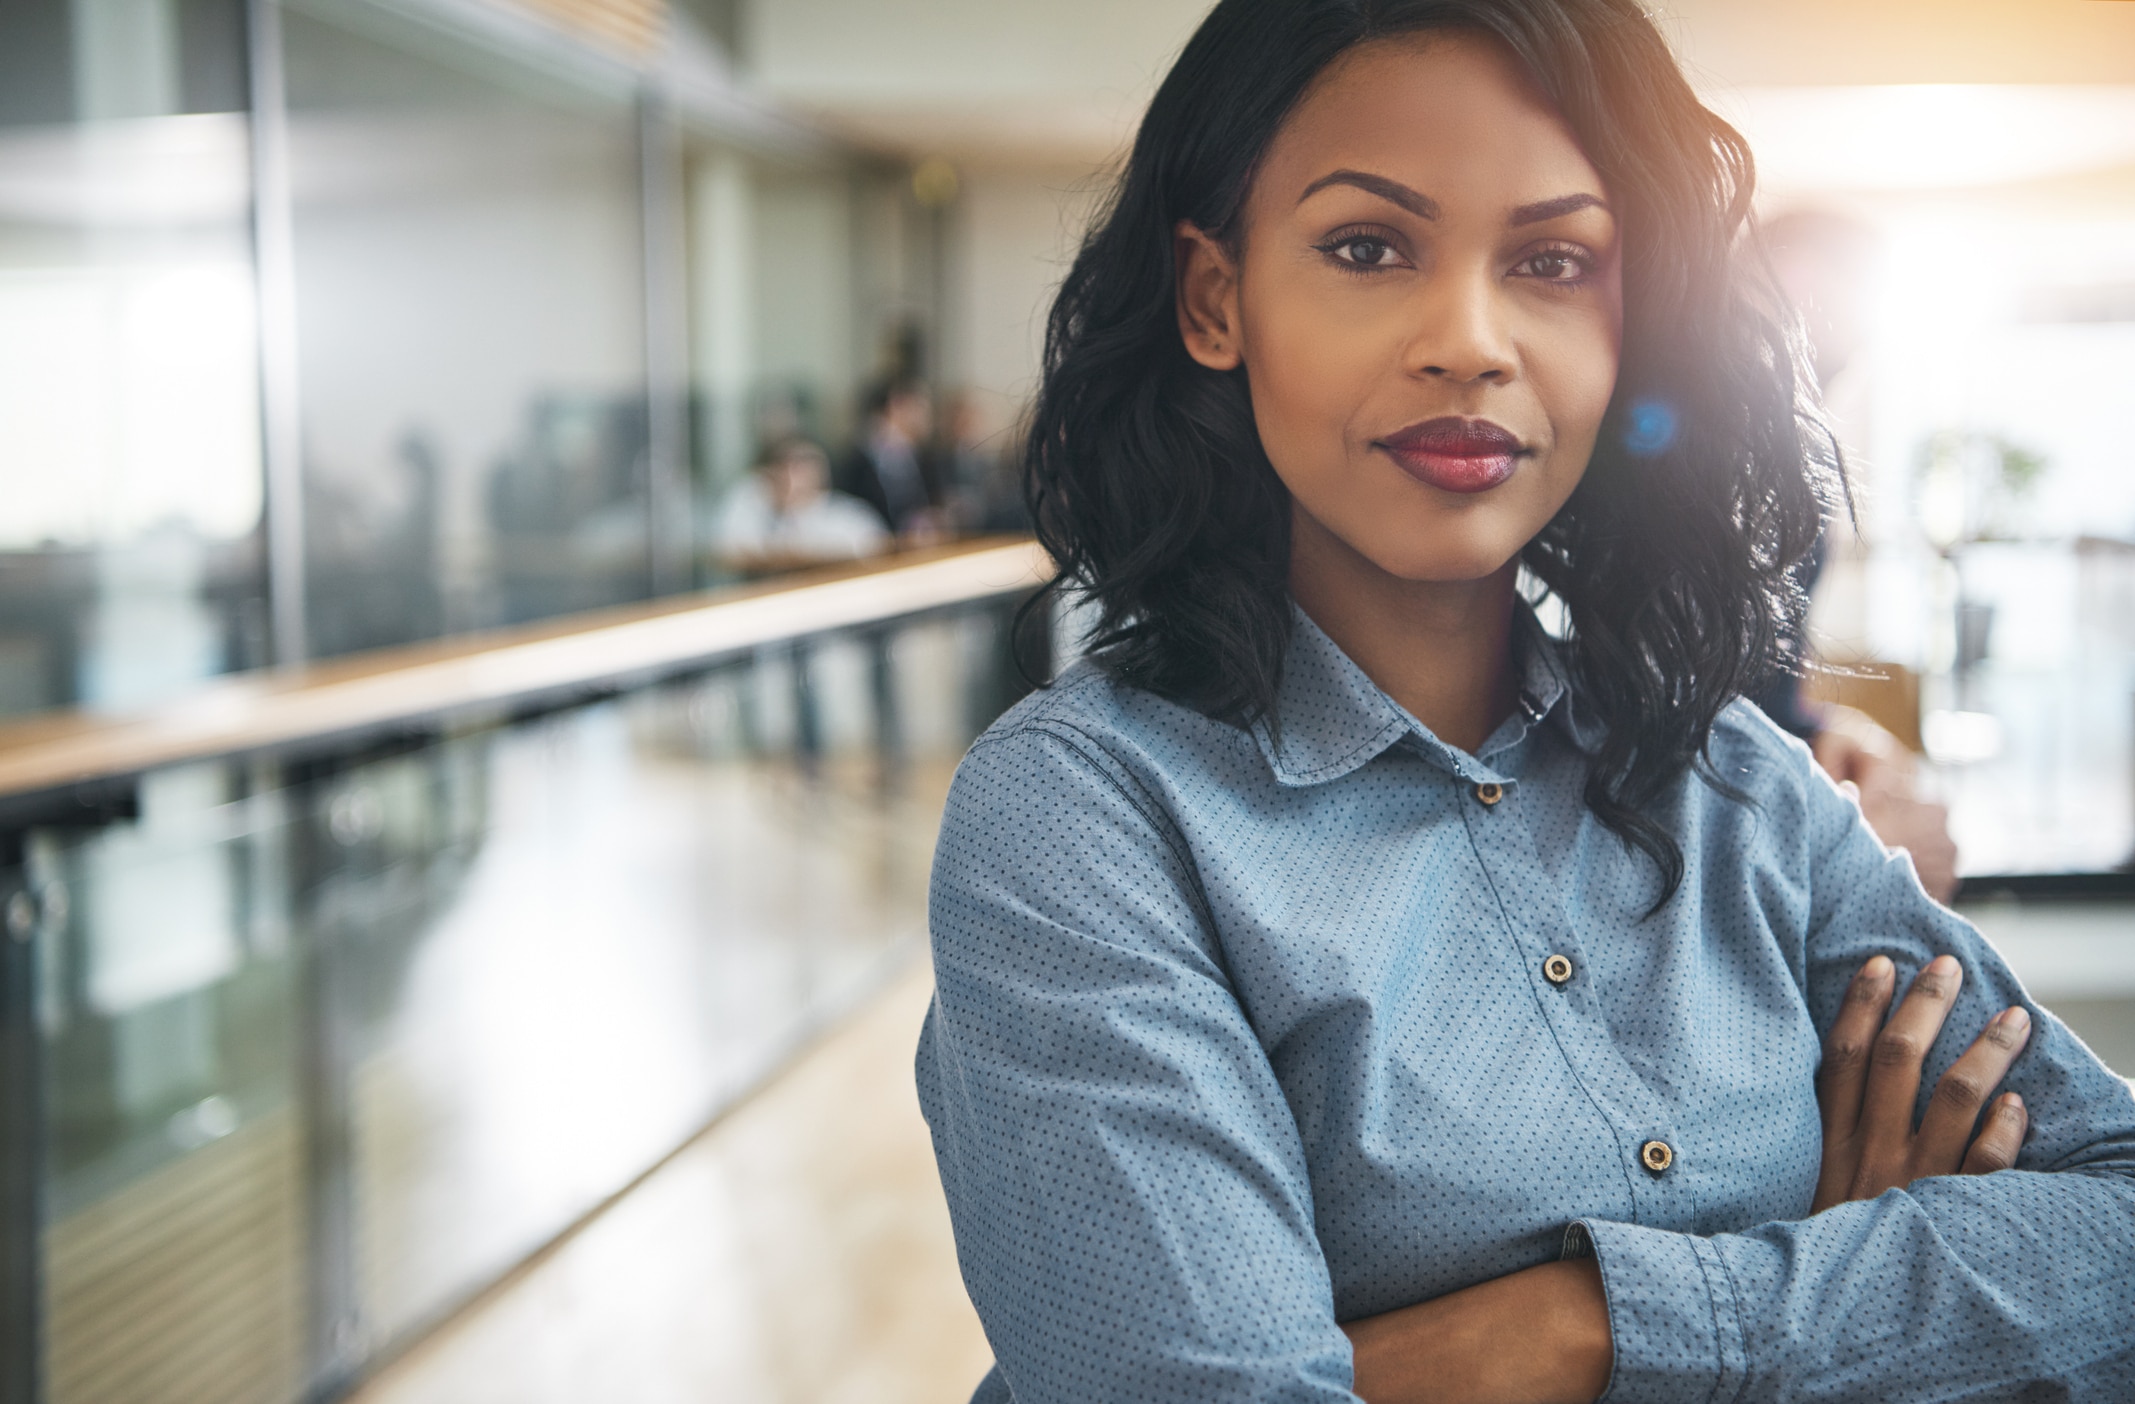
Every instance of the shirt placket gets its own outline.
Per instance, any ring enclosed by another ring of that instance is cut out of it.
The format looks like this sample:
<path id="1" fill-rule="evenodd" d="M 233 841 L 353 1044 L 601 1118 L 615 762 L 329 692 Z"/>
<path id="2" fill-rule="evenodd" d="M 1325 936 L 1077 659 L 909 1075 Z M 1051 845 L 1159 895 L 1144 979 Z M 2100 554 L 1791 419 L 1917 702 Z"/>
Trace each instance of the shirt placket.
<path id="1" fill-rule="evenodd" d="M 1453 777 L 1468 794 L 1461 810 L 1476 857 L 1496 897 L 1501 928 L 1515 947 L 1538 1008 L 1576 1078 L 1614 1134 L 1620 1176 L 1630 1195 L 1634 1223 L 1669 1224 L 1687 1222 L 1677 1148 L 1681 1143 L 1671 1110 L 1620 1054 L 1592 976 L 1592 963 L 1566 916 L 1561 892 L 1538 893 L 1536 888 L 1555 881 L 1535 848 L 1517 781 L 1492 771 Z M 1567 1206 L 1574 1213 L 1596 1213 L 1600 1206 Z"/>

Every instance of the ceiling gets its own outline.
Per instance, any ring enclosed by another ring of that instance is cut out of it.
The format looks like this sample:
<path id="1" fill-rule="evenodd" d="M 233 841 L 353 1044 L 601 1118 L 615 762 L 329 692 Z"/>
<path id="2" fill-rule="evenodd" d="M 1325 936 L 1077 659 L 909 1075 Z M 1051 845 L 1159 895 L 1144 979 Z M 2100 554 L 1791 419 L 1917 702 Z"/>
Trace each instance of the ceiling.
<path id="1" fill-rule="evenodd" d="M 1962 179 L 1999 184 L 2135 165 L 2135 0 L 1659 0 L 1660 19 L 1696 84 L 1772 151 L 1767 164 L 1782 184 L 1836 140 L 1845 149 L 1841 184 L 1874 185 L 1884 171 L 1918 185 L 1928 172 L 1947 182 L 1956 146 L 1990 148 Z M 861 141 L 907 155 L 941 154 L 969 164 L 1097 165 L 1121 150 L 1158 78 L 1208 6 L 1203 0 L 748 0 L 740 28 L 745 65 L 761 88 Z M 1849 91 L 1903 85 L 1993 85 L 2003 91 L 1983 97 Z M 1876 142 L 1846 141 L 1864 119 L 1892 124 Z"/>

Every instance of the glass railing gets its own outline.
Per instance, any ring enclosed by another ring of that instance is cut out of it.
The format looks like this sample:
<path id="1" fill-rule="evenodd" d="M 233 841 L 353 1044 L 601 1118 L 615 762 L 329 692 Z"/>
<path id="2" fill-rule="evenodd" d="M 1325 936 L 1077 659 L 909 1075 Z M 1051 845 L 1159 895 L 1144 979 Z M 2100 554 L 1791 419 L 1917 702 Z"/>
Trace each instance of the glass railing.
<path id="1" fill-rule="evenodd" d="M 47 721 L 0 731 L 0 910 L 6 921 L 5 1243 L 0 1398 L 71 1404 L 164 1399 L 269 1404 L 335 1395 L 653 1167 L 921 947 L 932 836 L 950 772 L 968 741 L 1027 684 L 1009 641 L 1038 559 L 1025 544 L 952 549 L 783 587 L 728 593 L 472 645 L 371 658 L 282 680 L 236 681 L 159 717 Z"/>

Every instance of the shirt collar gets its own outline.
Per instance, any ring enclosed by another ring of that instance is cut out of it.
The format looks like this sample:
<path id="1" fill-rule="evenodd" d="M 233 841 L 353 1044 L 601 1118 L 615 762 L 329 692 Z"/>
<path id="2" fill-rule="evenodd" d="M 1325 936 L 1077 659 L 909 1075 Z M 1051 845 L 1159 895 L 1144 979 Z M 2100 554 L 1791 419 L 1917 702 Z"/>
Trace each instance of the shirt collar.
<path id="1" fill-rule="evenodd" d="M 1446 744 L 1378 687 L 1306 614 L 1292 603 L 1293 629 L 1278 693 L 1274 727 L 1264 718 L 1253 726 L 1253 733 L 1278 782 L 1287 786 L 1313 786 L 1349 774 L 1407 736 L 1426 757 L 1470 783 L 1510 783 L 1514 778 L 1491 767 L 1545 719 L 1557 713 L 1577 743 L 1584 731 L 1566 703 L 1571 688 L 1559 645 L 1548 636 L 1525 603 L 1516 606 L 1513 646 L 1522 681 L 1515 711 L 1473 757 Z"/>

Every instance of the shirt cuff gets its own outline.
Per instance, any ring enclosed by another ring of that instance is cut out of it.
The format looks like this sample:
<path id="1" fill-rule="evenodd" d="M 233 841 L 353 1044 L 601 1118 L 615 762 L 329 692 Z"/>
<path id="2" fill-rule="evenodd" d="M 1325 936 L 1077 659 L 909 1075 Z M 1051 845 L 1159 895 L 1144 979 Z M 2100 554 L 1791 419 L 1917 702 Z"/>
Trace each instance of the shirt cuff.
<path id="1" fill-rule="evenodd" d="M 1736 1299 L 1726 1267 L 1714 1245 L 1706 1238 L 1589 1218 L 1574 1224 L 1599 1262 L 1613 1339 L 1614 1367 L 1602 1404 L 1723 1404 L 1736 1398 L 1746 1379 L 1746 1359 Z"/>

